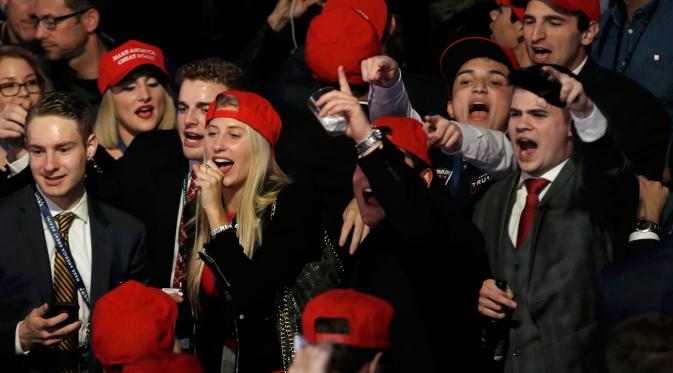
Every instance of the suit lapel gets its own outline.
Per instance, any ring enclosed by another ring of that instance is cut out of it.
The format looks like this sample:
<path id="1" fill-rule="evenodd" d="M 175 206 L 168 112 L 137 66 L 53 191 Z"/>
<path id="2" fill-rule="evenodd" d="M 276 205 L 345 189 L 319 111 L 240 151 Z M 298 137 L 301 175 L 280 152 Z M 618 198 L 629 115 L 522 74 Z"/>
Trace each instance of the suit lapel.
<path id="1" fill-rule="evenodd" d="M 499 237 L 500 242 L 506 247 L 512 246 L 509 234 L 509 224 L 513 206 L 515 202 L 518 182 L 520 177 L 520 172 L 514 172 L 503 181 L 503 187 L 500 192 L 503 194 L 507 193 L 506 198 L 501 200 L 503 205 L 494 207 L 496 208 L 492 211 L 500 211 L 502 212 L 494 226 L 499 230 L 496 237 Z M 496 266 L 493 268 L 504 268 L 504 263 L 502 262 L 501 249 L 492 250 L 495 254 Z M 502 273 L 492 274 L 502 278 L 504 274 Z"/>
<path id="2" fill-rule="evenodd" d="M 533 262 L 534 264 L 537 248 L 537 243 L 539 236 L 539 232 L 544 222 L 544 218 L 545 212 L 549 209 L 551 202 L 565 187 L 570 181 L 577 170 L 574 159 L 570 158 L 563 167 L 555 180 L 551 184 L 547 192 L 540 202 L 537 209 L 533 226 L 531 230 L 529 272 L 529 282 L 533 272 Z"/>
<path id="3" fill-rule="evenodd" d="M 106 293 L 109 287 L 111 265 L 112 261 L 111 254 L 113 250 L 112 245 L 112 239 L 107 227 L 109 223 L 100 206 L 95 199 L 89 197 L 89 216 L 91 224 L 92 262 L 91 291 L 92 302 L 95 303 L 100 297 Z"/>
<path id="4" fill-rule="evenodd" d="M 43 228 L 41 214 L 30 187 L 26 187 L 21 192 L 23 195 L 21 200 L 17 204 L 19 211 L 18 218 L 20 222 L 21 232 L 18 233 L 27 239 L 27 250 L 34 260 L 35 266 L 33 271 L 39 285 L 40 293 L 43 302 L 52 302 L 52 287 L 51 265 L 48 255 L 48 251 Z"/>

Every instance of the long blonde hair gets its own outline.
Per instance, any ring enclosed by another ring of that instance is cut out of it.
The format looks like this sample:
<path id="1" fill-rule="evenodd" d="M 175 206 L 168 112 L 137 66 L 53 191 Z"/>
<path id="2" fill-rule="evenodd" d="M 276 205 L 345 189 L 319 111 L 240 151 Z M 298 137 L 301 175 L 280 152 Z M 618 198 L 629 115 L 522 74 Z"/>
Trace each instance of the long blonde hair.
<path id="1" fill-rule="evenodd" d="M 246 256 L 252 259 L 256 250 L 262 243 L 263 224 L 261 218 L 265 211 L 276 199 L 278 194 L 283 187 L 291 182 L 289 177 L 281 170 L 273 156 L 271 146 L 267 140 L 249 126 L 245 126 L 250 147 L 251 162 L 248 175 L 242 189 L 241 202 L 236 215 L 237 225 L 236 232 L 240 243 Z M 200 197 L 197 203 L 197 214 L 195 242 L 190 254 L 187 277 L 188 293 L 195 315 L 200 308 L 199 294 L 204 263 L 197 255 L 210 240 L 210 228 L 204 211 L 200 207 Z"/>
<path id="2" fill-rule="evenodd" d="M 101 101 L 94 125 L 94 131 L 100 145 L 107 149 L 115 149 L 118 145 L 118 138 L 119 134 L 117 126 L 118 118 L 112 100 L 112 92 L 108 88 Z M 159 123 L 156 128 L 161 130 L 174 128 L 176 121 L 176 116 L 174 102 L 171 96 L 162 84 L 165 103 L 163 112 Z"/>

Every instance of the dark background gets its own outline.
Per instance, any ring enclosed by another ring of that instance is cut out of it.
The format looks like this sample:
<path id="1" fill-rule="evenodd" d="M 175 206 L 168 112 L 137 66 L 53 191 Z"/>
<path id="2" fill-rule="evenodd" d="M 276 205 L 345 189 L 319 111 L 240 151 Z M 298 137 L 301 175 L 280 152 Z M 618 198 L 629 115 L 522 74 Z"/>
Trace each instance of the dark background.
<path id="1" fill-rule="evenodd" d="M 137 39 L 160 47 L 174 66 L 196 59 L 212 56 L 218 56 L 234 62 L 246 45 L 264 23 L 278 0 L 194 0 L 186 2 L 170 2 L 155 0 L 109 0 L 102 8 L 103 19 L 101 29 L 120 43 L 130 39 Z M 438 60 L 442 50 L 452 41 L 463 36 L 481 35 L 486 36 L 490 35 L 488 11 L 495 7 L 495 0 L 389 0 L 389 8 L 398 18 L 402 31 L 390 52 L 407 71 L 438 77 Z M 319 6 L 314 9 L 295 23 L 298 31 L 297 39 L 300 44 L 303 39 L 311 16 L 319 13 Z"/>

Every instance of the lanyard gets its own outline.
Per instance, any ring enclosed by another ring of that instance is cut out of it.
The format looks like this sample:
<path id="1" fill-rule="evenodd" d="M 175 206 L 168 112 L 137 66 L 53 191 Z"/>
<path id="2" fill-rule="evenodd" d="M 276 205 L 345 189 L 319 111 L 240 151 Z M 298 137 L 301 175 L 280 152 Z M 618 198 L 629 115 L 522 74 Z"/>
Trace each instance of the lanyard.
<path id="1" fill-rule="evenodd" d="M 191 171 L 189 171 L 185 176 L 183 180 L 182 194 L 182 198 L 183 212 L 186 207 L 187 207 L 188 203 L 188 194 L 189 182 L 191 175 Z"/>
<path id="2" fill-rule="evenodd" d="M 42 215 L 53 238 L 56 248 L 63 257 L 66 265 L 78 289 L 88 308 L 91 309 L 91 299 L 85 287 L 82 279 L 76 267 L 67 244 L 63 239 L 51 214 L 43 198 L 36 188 L 34 183 L 33 186 L 33 191 Z"/>
<path id="3" fill-rule="evenodd" d="M 127 145 L 124 142 L 121 137 L 118 137 L 117 145 L 120 151 L 124 154 L 127 149 Z"/>

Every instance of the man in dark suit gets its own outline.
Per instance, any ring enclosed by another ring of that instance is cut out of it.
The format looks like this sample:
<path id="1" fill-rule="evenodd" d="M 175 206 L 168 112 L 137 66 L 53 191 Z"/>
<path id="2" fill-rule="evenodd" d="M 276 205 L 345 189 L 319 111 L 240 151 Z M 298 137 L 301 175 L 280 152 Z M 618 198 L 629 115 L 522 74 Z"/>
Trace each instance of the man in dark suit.
<path id="1" fill-rule="evenodd" d="M 109 201 L 138 218 L 146 225 L 147 231 L 146 247 L 150 285 L 157 287 L 181 287 L 184 265 L 191 247 L 189 239 L 194 233 L 194 214 L 188 211 L 196 202 L 188 196 L 188 190 L 191 183 L 191 164 L 203 161 L 203 140 L 205 132 L 205 116 L 209 105 L 220 92 L 229 89 L 245 89 L 245 80 L 240 68 L 217 57 L 191 62 L 179 68 L 177 76 L 180 87 L 177 109 L 177 130 L 155 131 L 142 134 L 135 139 L 123 157 L 118 160 L 116 176 L 119 190 L 115 201 Z M 181 243 L 179 235 L 182 226 L 186 238 Z"/>
<path id="2" fill-rule="evenodd" d="M 651 181 L 639 175 L 640 197 L 638 218 L 629 237 L 628 249 L 625 255 L 617 259 L 602 270 L 598 285 L 598 317 L 602 331 L 608 334 L 621 322 L 631 317 L 650 313 L 673 314 L 673 247 L 660 242 L 661 229 L 659 225 L 661 213 L 670 191 L 659 182 Z"/>
<path id="3" fill-rule="evenodd" d="M 574 72 L 583 84 L 587 93 L 601 110 L 610 123 L 616 143 L 624 152 L 632 162 L 635 172 L 653 180 L 661 180 L 666 152 L 669 129 L 669 118 L 664 108 L 656 97 L 636 82 L 619 74 L 602 68 L 589 56 L 587 51 L 599 31 L 600 5 L 599 0 L 514 0 L 513 5 L 526 7 L 524 19 L 523 35 L 533 64 L 557 64 L 565 67 Z"/>
<path id="4" fill-rule="evenodd" d="M 138 220 L 87 195 L 84 182 L 87 159 L 93 157 L 97 144 L 86 115 L 86 106 L 79 100 L 61 93 L 45 94 L 29 113 L 26 122 L 26 142 L 30 157 L 30 170 L 35 181 L 4 200 L 0 208 L 0 227 L 3 240 L 0 264 L 0 296 L 3 302 L 0 312 L 1 359 L 11 371 L 75 371 L 80 368 L 92 368 L 88 345 L 89 317 L 96 300 L 118 284 L 131 278 L 144 281 L 144 228 Z"/>
<path id="5" fill-rule="evenodd" d="M 548 66 L 535 66 L 510 74 L 510 80 L 515 86 L 508 129 L 519 171 L 506 177 L 491 187 L 475 209 L 474 221 L 483 233 L 490 263 L 491 277 L 483 282 L 477 309 L 486 317 L 501 319 L 510 313 L 509 349 L 505 356 L 505 372 L 584 372 L 597 370 L 595 306 L 595 282 L 598 272 L 624 241 L 637 203 L 636 179 L 626 166 L 624 158 L 611 143 L 606 119 L 584 92 L 581 84 L 575 79 Z M 499 290 L 494 279 L 506 280 L 509 286 L 506 290 Z"/>

